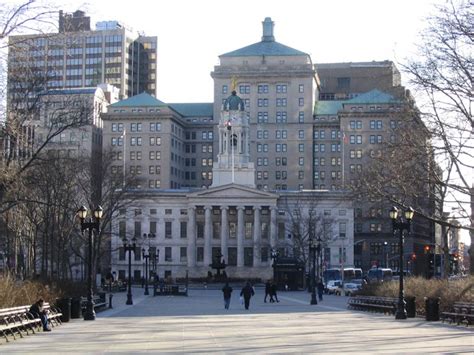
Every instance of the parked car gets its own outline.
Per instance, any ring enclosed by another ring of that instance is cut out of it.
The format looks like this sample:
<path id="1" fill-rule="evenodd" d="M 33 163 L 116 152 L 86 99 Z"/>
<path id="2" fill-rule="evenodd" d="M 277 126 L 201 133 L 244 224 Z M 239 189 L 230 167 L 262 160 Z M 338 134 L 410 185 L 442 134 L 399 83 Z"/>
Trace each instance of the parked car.
<path id="1" fill-rule="evenodd" d="M 342 286 L 342 281 L 340 280 L 329 280 L 327 284 L 325 290 L 327 294 L 334 294 L 338 288 Z"/>
<path id="2" fill-rule="evenodd" d="M 342 291 L 344 290 L 344 294 L 347 296 L 350 296 L 355 292 L 361 289 L 362 287 L 363 286 L 356 283 L 350 282 L 346 282 L 348 283 L 344 283 L 344 287 L 340 286 L 335 290 L 335 294 L 338 295 L 342 295 L 343 293 Z"/>

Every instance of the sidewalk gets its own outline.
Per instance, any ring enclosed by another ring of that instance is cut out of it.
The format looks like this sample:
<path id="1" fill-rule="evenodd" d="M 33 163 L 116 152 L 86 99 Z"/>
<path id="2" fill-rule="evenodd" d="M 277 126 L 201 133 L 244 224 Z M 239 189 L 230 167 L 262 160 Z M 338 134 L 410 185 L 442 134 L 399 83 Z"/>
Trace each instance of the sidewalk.
<path id="1" fill-rule="evenodd" d="M 398 321 L 391 316 L 351 311 L 345 309 L 345 297 L 327 296 L 317 305 L 309 305 L 310 294 L 306 292 L 283 292 L 279 294 L 280 303 L 263 303 L 264 291 L 257 288 L 256 296 L 252 299 L 249 311 L 244 310 L 239 301 L 239 290 L 234 289 L 230 310 L 226 311 L 223 306 L 222 292 L 218 290 L 190 290 L 189 297 L 179 296 L 144 296 L 142 288 L 133 288 L 133 306 L 125 305 L 126 293 L 115 293 L 113 303 L 113 309 L 98 313 L 95 321 L 73 320 L 53 329 L 51 333 L 41 333 L 0 345 L 1 353 L 53 354 L 64 353 L 84 354 L 195 353 L 252 353 L 395 353 L 472 353 L 474 338 L 473 328 L 429 322 L 417 318 Z"/>

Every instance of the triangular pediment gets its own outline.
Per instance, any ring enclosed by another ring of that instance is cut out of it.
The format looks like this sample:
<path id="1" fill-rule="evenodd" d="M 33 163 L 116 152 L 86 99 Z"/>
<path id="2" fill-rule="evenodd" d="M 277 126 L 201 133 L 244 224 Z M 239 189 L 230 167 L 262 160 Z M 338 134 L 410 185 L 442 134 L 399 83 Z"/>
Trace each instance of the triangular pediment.
<path id="1" fill-rule="evenodd" d="M 187 198 L 216 198 L 237 199 L 235 198 L 244 199 L 253 199 L 257 198 L 264 199 L 277 199 L 278 195 L 277 194 L 264 191 L 237 184 L 228 184 L 203 190 L 189 194 Z"/>

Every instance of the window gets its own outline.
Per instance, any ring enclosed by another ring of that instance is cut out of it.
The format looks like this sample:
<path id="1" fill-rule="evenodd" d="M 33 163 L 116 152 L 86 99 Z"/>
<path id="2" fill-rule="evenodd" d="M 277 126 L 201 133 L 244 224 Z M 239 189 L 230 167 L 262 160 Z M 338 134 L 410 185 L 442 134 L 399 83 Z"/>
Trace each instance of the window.
<path id="1" fill-rule="evenodd" d="M 299 98 L 298 100 L 298 104 L 300 107 L 304 106 L 304 98 Z"/>
<path id="2" fill-rule="evenodd" d="M 223 85 L 222 88 L 222 94 L 227 94 L 228 92 L 228 87 L 227 85 Z"/>
<path id="3" fill-rule="evenodd" d="M 299 93 L 304 93 L 304 85 L 303 84 L 299 84 Z"/>
<path id="4" fill-rule="evenodd" d="M 299 113 L 298 117 L 299 123 L 304 123 L 304 111 L 299 111 Z"/>
<path id="5" fill-rule="evenodd" d="M 339 238 L 346 238 L 346 222 L 340 222 L 339 225 Z"/>
<path id="6" fill-rule="evenodd" d="M 304 139 L 304 130 L 299 130 L 298 133 L 298 138 L 300 139 Z"/>
<path id="7" fill-rule="evenodd" d="M 250 94 L 250 85 L 244 84 L 240 85 L 239 86 L 239 93 L 242 94 Z"/>
<path id="8" fill-rule="evenodd" d="M 172 222 L 168 221 L 169 222 L 165 222 L 165 238 L 171 239 L 172 237 Z"/>
<path id="9" fill-rule="evenodd" d="M 285 84 L 277 84 L 276 87 L 276 93 L 286 93 L 287 91 L 287 85 Z"/>
<path id="10" fill-rule="evenodd" d="M 259 84 L 258 87 L 258 93 L 261 94 L 268 93 L 269 91 L 269 86 L 266 84 Z"/>
<path id="11" fill-rule="evenodd" d="M 180 261 L 182 262 L 186 262 L 187 260 L 187 247 L 180 247 Z"/>
<path id="12" fill-rule="evenodd" d="M 276 106 L 279 107 L 286 107 L 287 105 L 287 99 L 285 98 L 277 98 L 276 101 Z"/>
<path id="13" fill-rule="evenodd" d="M 300 152 L 304 152 L 304 144 L 298 144 L 298 151 Z"/>
<path id="14" fill-rule="evenodd" d="M 248 266 L 249 267 L 253 266 L 253 248 L 251 247 L 245 247 L 244 250 L 244 266 Z"/>
<path id="15" fill-rule="evenodd" d="M 228 250 L 228 265 L 232 266 L 236 266 L 237 264 L 237 248 L 235 247 L 229 247 Z"/>
<path id="16" fill-rule="evenodd" d="M 172 248 L 170 247 L 165 247 L 165 262 L 171 262 L 172 260 Z"/>
<path id="17" fill-rule="evenodd" d="M 204 248 L 202 247 L 197 247 L 196 254 L 196 261 L 199 262 L 203 262 L 204 258 Z"/>

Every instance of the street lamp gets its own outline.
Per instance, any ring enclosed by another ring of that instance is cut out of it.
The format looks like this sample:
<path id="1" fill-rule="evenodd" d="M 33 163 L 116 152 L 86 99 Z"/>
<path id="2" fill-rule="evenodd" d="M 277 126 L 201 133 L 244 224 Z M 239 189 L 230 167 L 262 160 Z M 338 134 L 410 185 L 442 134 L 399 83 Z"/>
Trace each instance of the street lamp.
<path id="1" fill-rule="evenodd" d="M 92 234 L 93 230 L 96 230 L 98 234 L 100 231 L 100 221 L 103 215 L 103 209 L 99 205 L 93 212 L 94 222 L 92 216 L 86 221 L 88 211 L 85 206 L 82 206 L 78 209 L 77 214 L 80 220 L 81 226 L 81 232 L 88 230 L 88 241 L 89 245 L 88 256 L 88 293 L 87 297 L 86 310 L 84 314 L 84 320 L 95 320 L 95 315 L 93 299 L 92 272 L 93 263 L 92 261 L 93 255 L 92 251 L 93 245 Z"/>
<path id="2" fill-rule="evenodd" d="M 276 272 L 275 270 L 277 259 L 278 261 L 279 253 L 275 248 L 271 249 L 271 254 L 270 254 L 272 261 L 273 273 L 273 277 L 275 283 L 276 281 Z"/>
<path id="3" fill-rule="evenodd" d="M 383 243 L 383 251 L 384 255 L 383 255 L 385 267 L 386 268 L 390 267 L 388 265 L 388 243 L 389 242 L 385 241 Z"/>
<path id="4" fill-rule="evenodd" d="M 128 289 L 127 296 L 126 305 L 132 305 L 133 303 L 131 288 L 131 282 L 132 284 L 131 275 L 131 257 L 132 251 L 135 252 L 136 248 L 136 239 L 134 236 L 132 239 L 132 244 L 128 244 L 128 242 L 126 238 L 123 239 L 123 243 L 124 253 L 129 252 L 128 265 Z"/>
<path id="5" fill-rule="evenodd" d="M 316 287 L 315 283 L 316 283 L 315 277 L 316 267 L 316 253 L 317 247 L 314 238 L 310 238 L 309 241 L 309 248 L 312 265 L 311 272 L 311 299 L 310 303 L 311 305 L 315 305 L 317 304 L 316 291 Z"/>
<path id="6" fill-rule="evenodd" d="M 149 295 L 148 282 L 148 260 L 150 257 L 149 248 L 146 255 L 145 253 L 145 249 L 143 247 L 142 249 L 142 255 L 145 260 L 145 290 L 144 295 Z"/>
<path id="7" fill-rule="evenodd" d="M 403 265 L 403 245 L 404 241 L 403 236 L 403 231 L 405 230 L 409 233 L 414 212 L 413 208 L 409 207 L 404 213 L 405 221 L 402 220 L 401 215 L 399 219 L 399 211 L 394 205 L 389 213 L 391 220 L 392 218 L 393 232 L 395 237 L 396 235 L 395 231 L 398 230 L 399 232 L 399 267 L 400 271 L 399 284 L 399 297 L 397 309 L 395 317 L 397 319 L 407 319 L 406 304 L 404 297 L 404 288 Z"/>

